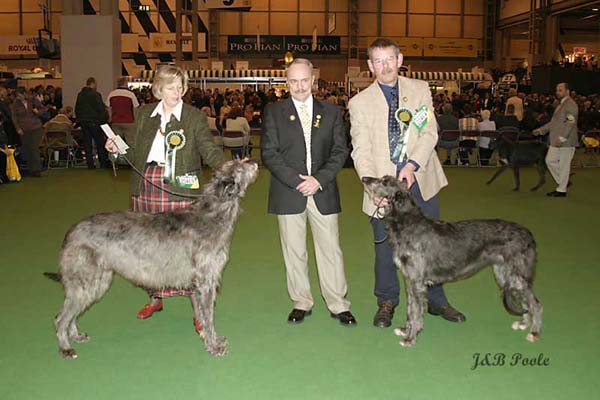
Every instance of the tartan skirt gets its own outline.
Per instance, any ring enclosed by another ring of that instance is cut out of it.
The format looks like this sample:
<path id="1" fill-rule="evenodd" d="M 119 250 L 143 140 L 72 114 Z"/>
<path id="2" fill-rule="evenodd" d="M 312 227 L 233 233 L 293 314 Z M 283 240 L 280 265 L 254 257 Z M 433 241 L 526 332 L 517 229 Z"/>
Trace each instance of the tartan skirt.
<path id="1" fill-rule="evenodd" d="M 164 167 L 152 164 L 147 164 L 143 175 L 148 181 L 142 179 L 142 186 L 139 196 L 132 196 L 132 207 L 134 212 L 144 212 L 153 214 L 187 207 L 193 202 L 188 200 L 175 201 L 169 200 L 169 195 L 164 191 L 159 189 L 147 182 L 149 181 L 161 188 L 169 189 L 163 182 Z M 151 296 L 159 298 L 164 298 L 176 296 L 189 296 L 193 293 L 193 289 L 164 288 L 160 290 L 147 290 Z"/>

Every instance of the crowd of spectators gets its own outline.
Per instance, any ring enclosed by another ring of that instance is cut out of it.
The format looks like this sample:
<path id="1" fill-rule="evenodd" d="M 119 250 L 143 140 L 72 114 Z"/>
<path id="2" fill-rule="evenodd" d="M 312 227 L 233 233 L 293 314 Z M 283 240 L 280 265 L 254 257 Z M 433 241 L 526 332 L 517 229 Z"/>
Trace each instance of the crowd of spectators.
<path id="1" fill-rule="evenodd" d="M 453 130 L 463 131 L 513 129 L 521 131 L 530 132 L 548 122 L 559 102 L 553 94 L 525 93 L 514 90 L 504 93 L 471 89 L 459 94 L 446 91 L 432 92 L 433 104 L 440 131 Z M 290 96 L 283 88 L 257 89 L 250 87 L 243 89 L 204 89 L 193 87 L 184 95 L 184 101 L 204 111 L 207 115 L 211 128 L 221 132 L 225 130 L 236 130 L 248 135 L 251 128 L 261 128 L 264 107 L 268 104 Z M 40 105 L 35 114 L 47 128 L 48 121 L 57 118 L 52 124 L 59 123 L 64 124 L 67 120 L 76 125 L 72 107 L 63 107 L 61 88 L 41 85 L 25 91 L 24 96 Z M 12 109 L 18 97 L 17 90 L 0 87 L 0 115 L 2 119 L 3 141 L 0 146 L 21 145 L 21 138 L 14 126 Z M 578 129 L 582 132 L 600 129 L 600 94 L 584 95 L 571 91 L 570 95 L 579 106 Z M 349 132 L 349 122 L 347 106 L 349 98 L 356 93 L 347 94 L 343 88 L 333 87 L 319 87 L 314 94 L 316 98 L 338 104 Z M 148 86 L 131 90 L 139 104 L 157 102 Z M 447 149 L 446 164 L 453 163 L 450 156 L 450 149 L 455 148 L 457 143 L 440 141 L 439 146 Z M 484 138 L 479 141 L 480 155 L 490 151 L 488 140 Z M 466 160 L 468 154 L 459 154 L 454 164 Z M 2 167 L 3 155 L 0 151 L 0 170 Z M 0 173 L 0 180 L 7 180 Z"/>

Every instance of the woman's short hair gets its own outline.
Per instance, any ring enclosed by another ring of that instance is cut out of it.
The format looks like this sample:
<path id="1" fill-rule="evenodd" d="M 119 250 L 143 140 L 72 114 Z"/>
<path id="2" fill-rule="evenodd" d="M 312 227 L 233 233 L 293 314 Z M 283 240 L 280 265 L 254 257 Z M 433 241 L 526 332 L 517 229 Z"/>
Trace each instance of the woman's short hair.
<path id="1" fill-rule="evenodd" d="M 242 117 L 243 115 L 243 113 L 241 107 L 237 106 L 233 106 L 229 112 L 227 116 L 228 119 L 235 119 L 238 117 Z"/>
<path id="2" fill-rule="evenodd" d="M 481 111 L 480 114 L 482 118 L 482 120 L 489 120 L 491 114 L 489 110 L 485 109 Z"/>
<path id="3" fill-rule="evenodd" d="M 178 78 L 181 82 L 183 87 L 182 97 L 187 91 L 188 87 L 188 77 L 186 72 L 179 67 L 174 65 L 166 65 L 158 68 L 155 75 L 152 86 L 152 93 L 156 99 L 162 100 L 162 91 L 164 86 L 174 83 Z"/>

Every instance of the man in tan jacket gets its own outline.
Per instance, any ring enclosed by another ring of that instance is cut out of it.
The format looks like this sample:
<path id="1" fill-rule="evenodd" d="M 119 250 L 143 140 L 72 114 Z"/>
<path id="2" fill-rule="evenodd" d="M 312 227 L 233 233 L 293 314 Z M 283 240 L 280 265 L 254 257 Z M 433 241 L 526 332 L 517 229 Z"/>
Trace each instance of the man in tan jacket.
<path id="1" fill-rule="evenodd" d="M 559 83 L 556 87 L 556 95 L 560 102 L 553 114 L 551 121 L 533 132 L 535 135 L 549 133 L 549 147 L 546 159 L 546 164 L 558 186 L 555 190 L 546 194 L 550 197 L 566 197 L 569 184 L 569 179 L 571 162 L 575 152 L 575 148 L 578 142 L 578 107 L 574 100 L 569 96 L 569 88 L 567 83 Z"/>
<path id="2" fill-rule="evenodd" d="M 434 219 L 439 219 L 439 206 L 437 192 L 448 184 L 434 147 L 438 141 L 437 124 L 433 111 L 431 94 L 427 82 L 400 77 L 397 72 L 402 63 L 403 57 L 396 42 L 386 39 L 376 39 L 368 49 L 369 58 L 368 63 L 370 69 L 376 76 L 375 82 L 350 100 L 349 105 L 351 118 L 352 156 L 359 177 L 381 177 L 385 175 L 392 175 L 407 181 L 416 202 L 427 216 Z M 392 249 L 386 238 L 384 222 L 376 214 L 376 204 L 381 204 L 382 199 L 371 199 L 365 192 L 363 200 L 363 211 L 370 216 L 375 238 L 375 293 L 379 307 L 373 321 L 375 326 L 390 327 L 395 309 L 399 302 L 399 282 L 392 256 Z M 428 289 L 429 312 L 455 322 L 465 321 L 465 316 L 449 305 L 441 285 L 435 285 Z"/>

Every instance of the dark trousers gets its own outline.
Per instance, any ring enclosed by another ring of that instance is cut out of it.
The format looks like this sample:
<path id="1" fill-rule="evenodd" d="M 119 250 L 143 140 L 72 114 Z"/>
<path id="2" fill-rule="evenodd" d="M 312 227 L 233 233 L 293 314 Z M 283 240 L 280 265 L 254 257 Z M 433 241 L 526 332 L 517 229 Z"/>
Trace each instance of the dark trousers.
<path id="1" fill-rule="evenodd" d="M 105 149 L 106 137 L 100 126 L 100 124 L 95 121 L 83 120 L 79 122 L 81 127 L 83 143 L 86 155 L 86 160 L 88 168 L 94 168 L 95 164 L 93 156 L 93 143 L 95 142 L 101 167 L 105 167 L 107 168 L 111 166 L 108 156 L 107 150 Z"/>
<path id="2" fill-rule="evenodd" d="M 27 166 L 30 173 L 36 173 L 42 171 L 42 166 L 40 154 L 40 146 L 42 139 L 43 133 L 41 128 L 38 129 L 26 130 L 21 138 L 22 146 L 23 153 L 27 162 Z"/>
<path id="3" fill-rule="evenodd" d="M 0 183 L 6 183 L 8 182 L 8 178 L 6 174 L 7 164 L 7 158 L 5 153 L 1 151 L 0 152 Z"/>
<path id="4" fill-rule="evenodd" d="M 395 307 L 399 304 L 399 298 L 400 286 L 397 269 L 393 260 L 393 251 L 387 237 L 387 233 L 384 221 L 381 219 L 372 218 L 371 223 L 373 228 L 375 245 L 375 288 L 374 293 L 377 299 L 379 305 L 389 299 Z M 416 181 L 411 188 L 411 192 L 416 203 L 420 207 L 424 214 L 433 219 L 439 220 L 439 200 L 437 195 L 427 201 L 423 200 L 420 190 Z M 444 307 L 449 304 L 441 284 L 428 287 L 428 301 L 431 306 L 438 308 Z"/>

